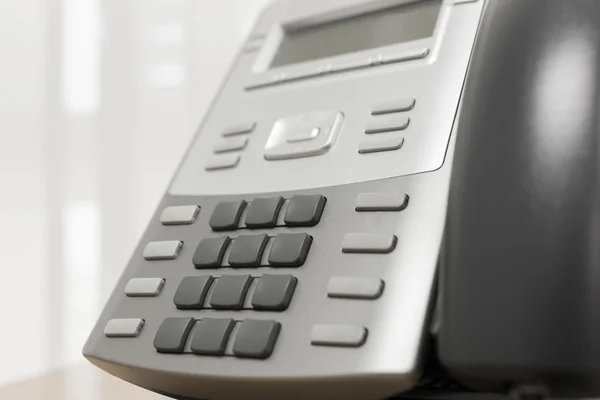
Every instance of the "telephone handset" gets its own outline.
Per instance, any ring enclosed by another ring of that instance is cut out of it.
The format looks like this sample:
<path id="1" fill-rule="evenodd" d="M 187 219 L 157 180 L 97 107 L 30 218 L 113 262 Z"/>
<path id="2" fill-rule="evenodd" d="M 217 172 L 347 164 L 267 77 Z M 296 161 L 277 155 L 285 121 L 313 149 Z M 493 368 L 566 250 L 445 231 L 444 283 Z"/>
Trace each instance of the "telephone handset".
<path id="1" fill-rule="evenodd" d="M 380 399 L 396 395 L 412 398 L 472 393 L 516 394 L 523 396 L 590 396 L 599 394 L 600 346 L 594 341 L 600 322 L 595 313 L 596 212 L 597 127 L 600 4 L 592 0 L 328 0 L 318 1 L 280 0 L 265 10 L 236 61 L 89 338 L 83 353 L 91 362 L 110 373 L 139 386 L 178 399 L 294 399 L 317 398 Z"/>

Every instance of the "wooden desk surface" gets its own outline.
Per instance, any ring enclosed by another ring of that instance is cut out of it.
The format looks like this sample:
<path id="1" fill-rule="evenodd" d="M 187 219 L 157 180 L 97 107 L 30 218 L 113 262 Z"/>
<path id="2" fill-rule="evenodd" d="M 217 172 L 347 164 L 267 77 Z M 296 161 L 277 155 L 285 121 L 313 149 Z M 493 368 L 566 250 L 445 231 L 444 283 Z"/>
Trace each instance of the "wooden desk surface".
<path id="1" fill-rule="evenodd" d="M 150 392 L 116 378 L 94 367 L 90 364 L 81 364 L 76 366 L 6 386 L 0 386 L 0 399 L 5 400 L 136 400 L 167 400 L 167 398 Z"/>

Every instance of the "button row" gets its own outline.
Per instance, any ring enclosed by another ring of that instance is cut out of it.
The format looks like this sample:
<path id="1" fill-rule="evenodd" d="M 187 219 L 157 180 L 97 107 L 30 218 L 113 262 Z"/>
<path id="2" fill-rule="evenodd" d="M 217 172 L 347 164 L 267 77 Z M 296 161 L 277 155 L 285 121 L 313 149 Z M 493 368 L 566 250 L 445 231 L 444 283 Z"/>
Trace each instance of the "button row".
<path id="1" fill-rule="evenodd" d="M 254 131 L 256 127 L 256 123 L 252 121 L 250 122 L 245 122 L 233 125 L 225 129 L 222 133 L 223 138 L 215 146 L 213 150 L 215 155 L 205 166 L 206 171 L 212 171 L 228 169 L 236 167 L 239 163 L 241 157 L 240 152 L 246 149 L 249 140 L 246 136 Z"/>
<path id="2" fill-rule="evenodd" d="M 169 317 L 164 320 L 158 330 L 154 340 L 154 348 L 161 353 L 182 354 L 186 349 L 186 344 L 191 335 L 189 346 L 191 352 L 198 355 L 215 356 L 230 355 L 226 352 L 228 341 L 233 340 L 232 355 L 242 358 L 266 359 L 271 355 L 275 346 L 281 327 L 280 323 L 270 320 L 258 320 L 248 319 L 241 321 L 236 321 L 232 319 L 206 318 L 196 320 L 190 317 Z"/>
<path id="3" fill-rule="evenodd" d="M 279 212 L 287 205 L 283 220 L 286 227 L 305 227 L 318 225 L 326 203 L 326 197 L 319 195 L 297 195 L 286 201 L 281 196 L 270 198 L 256 198 L 248 204 L 245 200 L 241 200 L 219 203 L 211 216 L 209 223 L 214 231 L 222 231 L 239 229 L 244 209 L 248 208 L 244 222 L 244 226 L 250 229 L 267 228 L 277 227 Z"/>
<path id="4" fill-rule="evenodd" d="M 304 265 L 312 243 L 312 237 L 305 233 L 281 233 L 272 238 L 266 234 L 250 235 L 240 235 L 233 240 L 229 237 L 207 238 L 202 240 L 197 247 L 192 259 L 194 266 L 199 269 L 218 268 L 222 266 L 228 266 L 236 268 L 248 268 L 264 266 L 279 267 L 298 267 Z M 264 256 L 268 251 L 267 262 L 263 262 Z"/>
<path id="5" fill-rule="evenodd" d="M 252 309 L 260 311 L 283 311 L 289 307 L 297 284 L 297 278 L 290 275 L 282 275 L 264 274 L 256 279 L 250 275 L 226 275 L 216 278 L 210 275 L 202 276 L 191 276 L 183 278 L 174 296 L 174 305 L 181 310 L 197 310 L 201 309 L 230 310 Z M 246 305 L 246 297 L 251 297 L 249 305 Z M 253 288 L 251 296 L 248 295 Z"/>
<path id="6" fill-rule="evenodd" d="M 159 353 L 181 354 L 186 352 L 186 345 L 190 336 L 189 351 L 197 355 L 216 356 L 232 355 L 243 358 L 266 359 L 271 355 L 275 346 L 281 327 L 278 322 L 270 320 L 250 320 L 236 321 L 232 319 L 212 318 L 205 318 L 198 320 L 188 317 L 168 317 L 161 323 L 154 340 L 154 347 Z M 361 347 L 366 341 L 368 333 L 366 328 L 360 326 L 344 325 L 319 324 L 312 327 L 310 338 L 311 344 L 317 346 Z M 106 337 L 113 338 L 133 338 L 139 335 L 144 325 L 144 320 L 137 318 L 113 319 L 106 324 L 104 331 Z M 227 353 L 227 345 L 233 336 L 232 353 Z"/>
<path id="7" fill-rule="evenodd" d="M 369 135 L 359 144 L 358 153 L 365 154 L 392 151 L 402 148 L 405 139 L 398 133 L 408 128 L 411 119 L 403 113 L 412 110 L 417 102 L 414 98 L 398 98 L 384 101 L 373 106 L 371 112 L 372 117 L 367 123 L 365 127 L 365 134 Z M 374 134 L 378 134 L 375 136 L 370 136 Z"/>

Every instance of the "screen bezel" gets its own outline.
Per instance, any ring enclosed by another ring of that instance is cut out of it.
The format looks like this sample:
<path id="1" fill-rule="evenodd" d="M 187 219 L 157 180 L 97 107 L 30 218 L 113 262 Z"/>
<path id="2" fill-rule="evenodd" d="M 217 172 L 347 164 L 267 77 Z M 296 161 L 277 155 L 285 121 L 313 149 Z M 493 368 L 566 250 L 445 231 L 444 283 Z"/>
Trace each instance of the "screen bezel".
<path id="1" fill-rule="evenodd" d="M 439 44 L 453 4 L 453 0 L 442 0 L 440 11 L 432 36 L 426 38 L 339 55 L 288 65 L 270 68 L 284 38 L 286 30 L 302 29 L 355 16 L 362 14 L 419 2 L 424 0 L 357 0 L 349 5 L 337 4 L 324 9 L 319 9 L 299 15 L 292 15 L 273 26 L 266 38 L 263 46 L 256 58 L 252 72 L 251 82 L 275 81 L 282 76 L 295 77 L 330 69 L 335 65 L 353 63 L 365 63 L 369 60 L 377 60 L 383 56 L 414 52 L 423 49 L 430 49 L 428 58 L 429 62 L 433 62 L 436 53 L 435 49 Z"/>

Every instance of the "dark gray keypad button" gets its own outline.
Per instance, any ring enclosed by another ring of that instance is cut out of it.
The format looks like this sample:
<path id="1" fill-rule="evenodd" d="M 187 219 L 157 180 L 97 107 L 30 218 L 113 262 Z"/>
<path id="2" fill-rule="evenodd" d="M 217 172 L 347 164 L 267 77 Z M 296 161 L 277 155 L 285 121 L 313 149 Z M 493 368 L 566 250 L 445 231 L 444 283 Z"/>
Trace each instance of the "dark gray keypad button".
<path id="1" fill-rule="evenodd" d="M 212 276 L 209 275 L 205 276 L 192 276 L 183 278 L 174 296 L 174 303 L 178 309 L 202 309 L 208 292 L 214 280 Z"/>
<path id="2" fill-rule="evenodd" d="M 291 234 L 284 233 L 276 235 L 268 257 L 268 261 L 271 266 L 282 267 L 297 267 L 302 265 L 305 263 L 312 241 L 312 237 L 305 233 L 299 233 Z"/>
<path id="3" fill-rule="evenodd" d="M 154 340 L 154 346 L 159 353 L 182 353 L 188 336 L 195 322 L 193 318 L 189 317 L 178 318 L 174 317 L 169 317 L 163 321 L 158 330 Z"/>
<path id="4" fill-rule="evenodd" d="M 236 357 L 249 358 L 266 359 L 271 355 L 281 328 L 278 322 L 270 320 L 253 320 L 247 319 L 242 322 L 238 331 L 233 347 L 233 352 Z"/>
<path id="5" fill-rule="evenodd" d="M 276 223 L 279 212 L 284 201 L 283 197 L 276 197 L 274 198 L 259 198 L 255 199 L 250 203 L 246 217 L 245 222 L 246 227 L 253 229 L 260 228 L 272 228 L 276 226 Z"/>
<path id="6" fill-rule="evenodd" d="M 236 230 L 238 226 L 239 221 L 246 204 L 245 200 L 237 200 L 239 201 L 223 202 L 217 205 L 210 218 L 209 224 L 214 231 Z"/>
<path id="7" fill-rule="evenodd" d="M 205 238 L 200 242 L 195 251 L 192 261 L 196 268 L 216 268 L 220 267 L 227 247 L 231 241 L 230 237 L 211 238 Z"/>
<path id="8" fill-rule="evenodd" d="M 265 274 L 260 277 L 251 301 L 252 305 L 255 310 L 270 311 L 282 311 L 288 308 L 297 284 L 297 279 L 290 275 L 277 275 Z"/>
<path id="9" fill-rule="evenodd" d="M 266 234 L 262 234 L 258 235 L 241 235 L 236 238 L 232 245 L 228 260 L 229 264 L 233 267 L 256 267 L 260 266 L 261 259 L 266 246 L 269 240 L 269 236 Z"/>
<path id="10" fill-rule="evenodd" d="M 191 343 L 191 351 L 196 354 L 203 355 L 220 356 L 224 355 L 228 339 L 235 324 L 233 319 L 204 318 L 196 323 L 195 331 Z"/>
<path id="11" fill-rule="evenodd" d="M 249 275 L 224 275 L 219 278 L 215 284 L 214 290 L 210 299 L 210 304 L 214 309 L 233 310 L 239 310 L 243 308 L 244 301 L 253 278 Z"/>
<path id="12" fill-rule="evenodd" d="M 284 217 L 285 226 L 314 226 L 318 224 L 321 218 L 326 202 L 326 197 L 319 195 L 297 195 L 292 197 L 289 204 Z"/>

